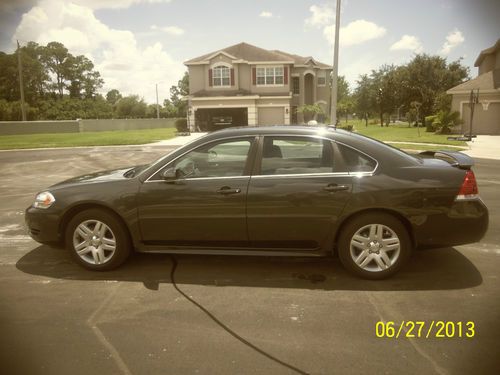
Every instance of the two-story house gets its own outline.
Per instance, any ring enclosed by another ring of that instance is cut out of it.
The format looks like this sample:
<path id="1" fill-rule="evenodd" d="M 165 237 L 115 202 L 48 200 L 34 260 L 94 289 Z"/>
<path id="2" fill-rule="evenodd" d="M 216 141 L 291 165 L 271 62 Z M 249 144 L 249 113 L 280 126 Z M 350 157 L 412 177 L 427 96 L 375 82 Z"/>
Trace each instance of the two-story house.
<path id="1" fill-rule="evenodd" d="M 261 125 L 295 124 L 303 122 L 303 117 L 296 109 L 303 104 L 318 104 L 328 113 L 330 98 L 330 74 L 333 67 L 317 61 L 311 57 L 304 57 L 275 50 L 267 50 L 245 43 L 240 43 L 184 62 L 189 70 L 188 125 L 191 129 L 212 130 L 226 126 Z"/>
<path id="2" fill-rule="evenodd" d="M 472 127 L 472 134 L 500 134 L 500 38 L 493 46 L 482 51 L 479 55 L 474 64 L 478 69 L 478 76 L 448 90 L 447 93 L 452 95 L 452 111 L 459 111 L 463 121 L 462 128 L 462 133 L 468 134 L 470 129 L 470 108 L 471 91 L 473 90 L 474 94 L 478 93 L 478 103 L 473 104 L 474 108 Z"/>

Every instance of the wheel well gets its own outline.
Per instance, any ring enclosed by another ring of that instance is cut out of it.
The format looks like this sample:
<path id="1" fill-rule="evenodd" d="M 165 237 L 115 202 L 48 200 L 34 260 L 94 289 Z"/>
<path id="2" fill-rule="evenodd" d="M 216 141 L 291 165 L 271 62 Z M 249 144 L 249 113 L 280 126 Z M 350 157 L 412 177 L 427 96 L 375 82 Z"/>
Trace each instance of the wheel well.
<path id="1" fill-rule="evenodd" d="M 117 212 L 110 208 L 106 206 L 98 204 L 92 203 L 85 203 L 73 207 L 66 212 L 63 216 L 60 222 L 59 229 L 60 237 L 64 246 L 65 238 L 65 234 L 67 226 L 73 217 L 79 213 L 91 209 L 98 209 L 109 213 L 119 220 L 126 230 L 128 237 L 132 240 L 130 231 L 127 225 L 121 216 Z"/>
<path id="2" fill-rule="evenodd" d="M 361 215 L 368 213 L 378 212 L 382 212 L 391 215 L 401 221 L 406 229 L 413 247 L 417 246 L 416 245 L 416 241 L 413 230 L 411 224 L 408 219 L 398 212 L 393 210 L 381 208 L 372 208 L 354 212 L 343 219 L 334 236 L 333 241 L 333 252 L 337 247 L 339 235 L 348 222 Z"/>

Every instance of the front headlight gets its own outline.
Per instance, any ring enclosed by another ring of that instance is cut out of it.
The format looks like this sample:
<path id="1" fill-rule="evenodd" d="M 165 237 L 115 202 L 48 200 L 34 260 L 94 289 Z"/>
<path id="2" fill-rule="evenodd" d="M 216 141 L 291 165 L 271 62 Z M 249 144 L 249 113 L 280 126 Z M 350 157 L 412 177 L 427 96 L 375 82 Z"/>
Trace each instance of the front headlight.
<path id="1" fill-rule="evenodd" d="M 37 195 L 33 204 L 33 207 L 42 209 L 46 209 L 50 207 L 55 201 L 55 199 L 53 195 L 49 192 L 42 192 Z"/>

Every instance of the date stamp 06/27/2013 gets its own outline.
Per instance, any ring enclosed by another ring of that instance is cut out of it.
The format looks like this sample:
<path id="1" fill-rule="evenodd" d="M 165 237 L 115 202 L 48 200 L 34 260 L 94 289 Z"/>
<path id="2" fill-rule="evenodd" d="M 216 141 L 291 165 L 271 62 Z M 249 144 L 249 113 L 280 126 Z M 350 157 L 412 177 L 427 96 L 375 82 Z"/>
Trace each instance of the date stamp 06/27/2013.
<path id="1" fill-rule="evenodd" d="M 474 337 L 476 333 L 476 327 L 473 321 L 443 321 L 439 320 L 425 321 L 415 321 L 409 320 L 400 322 L 388 321 L 378 321 L 375 325 L 375 335 L 379 338 L 422 338 L 426 339 L 433 338 L 447 339 L 456 338 L 461 338 L 470 339 Z"/>

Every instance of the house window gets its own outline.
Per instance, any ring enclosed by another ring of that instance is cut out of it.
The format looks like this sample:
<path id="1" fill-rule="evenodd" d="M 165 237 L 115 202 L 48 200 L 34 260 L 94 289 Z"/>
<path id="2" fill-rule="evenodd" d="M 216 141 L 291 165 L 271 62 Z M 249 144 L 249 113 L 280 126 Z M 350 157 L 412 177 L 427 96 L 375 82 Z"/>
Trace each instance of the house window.
<path id="1" fill-rule="evenodd" d="M 326 86 L 326 74 L 324 73 L 320 73 L 317 77 L 317 85 L 320 86 Z"/>
<path id="2" fill-rule="evenodd" d="M 293 77 L 293 94 L 295 95 L 299 95 L 300 93 L 300 84 L 299 77 Z"/>
<path id="3" fill-rule="evenodd" d="M 283 85 L 284 81 L 284 71 L 283 67 L 270 67 L 262 68 L 258 67 L 256 73 L 256 81 L 257 85 Z"/>
<path id="4" fill-rule="evenodd" d="M 228 67 L 224 66 L 218 66 L 214 68 L 213 69 L 213 86 L 230 86 L 230 70 Z"/>

